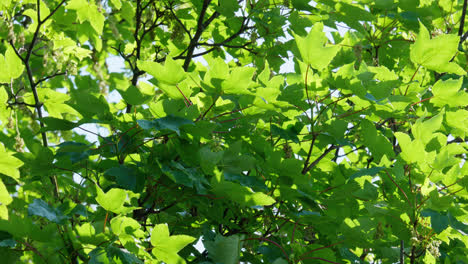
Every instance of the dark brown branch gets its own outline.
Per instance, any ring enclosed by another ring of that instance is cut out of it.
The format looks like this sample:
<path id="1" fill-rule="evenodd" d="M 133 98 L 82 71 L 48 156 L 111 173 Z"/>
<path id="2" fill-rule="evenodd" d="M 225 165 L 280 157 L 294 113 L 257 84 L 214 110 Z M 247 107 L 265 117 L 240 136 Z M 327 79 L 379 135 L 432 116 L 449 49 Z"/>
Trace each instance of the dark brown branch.
<path id="1" fill-rule="evenodd" d="M 315 143 L 316 137 L 316 135 L 313 135 L 312 141 L 307 155 L 306 162 L 305 160 L 303 171 L 302 169 L 302 174 L 305 174 L 308 166 L 309 164 L 310 159 L 313 148 Z"/>
<path id="2" fill-rule="evenodd" d="M 38 85 L 43 82 L 47 80 L 51 79 L 57 76 L 65 75 L 67 73 L 65 72 L 57 72 L 53 74 L 40 79 L 36 82 L 36 85 Z"/>
<path id="3" fill-rule="evenodd" d="M 332 145 L 327 149 L 326 149 L 324 153 L 323 153 L 307 167 L 308 168 L 303 169 L 302 174 L 305 174 L 318 164 L 327 154 L 337 148 L 339 146 Z"/>
<path id="4" fill-rule="evenodd" d="M 461 18 L 460 25 L 458 33 L 459 38 L 460 37 L 462 37 L 464 29 L 465 18 L 467 9 L 468 0 L 464 0 L 462 12 Z M 461 42 L 462 42 L 461 38 L 460 41 Z"/>
<path id="5" fill-rule="evenodd" d="M 184 61 L 183 68 L 186 72 L 193 57 L 194 52 L 200 38 L 202 34 L 206 28 L 219 14 L 218 12 L 214 12 L 210 18 L 204 22 L 203 21 L 207 11 L 208 7 L 211 2 L 211 0 L 204 0 L 203 3 L 199 17 L 197 23 L 197 29 L 192 39 L 191 40 L 187 49 L 187 53 Z"/>

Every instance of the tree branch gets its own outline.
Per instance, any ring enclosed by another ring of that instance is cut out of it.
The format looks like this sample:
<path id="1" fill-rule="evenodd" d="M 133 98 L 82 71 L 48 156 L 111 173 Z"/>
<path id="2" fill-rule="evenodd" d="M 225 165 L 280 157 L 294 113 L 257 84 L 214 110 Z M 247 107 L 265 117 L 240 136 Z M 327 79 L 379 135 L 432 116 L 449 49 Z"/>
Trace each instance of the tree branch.
<path id="1" fill-rule="evenodd" d="M 305 174 L 318 164 L 327 154 L 337 148 L 339 146 L 332 145 L 327 149 L 326 149 L 324 153 L 323 153 L 307 167 L 304 170 L 303 168 L 302 174 Z"/>

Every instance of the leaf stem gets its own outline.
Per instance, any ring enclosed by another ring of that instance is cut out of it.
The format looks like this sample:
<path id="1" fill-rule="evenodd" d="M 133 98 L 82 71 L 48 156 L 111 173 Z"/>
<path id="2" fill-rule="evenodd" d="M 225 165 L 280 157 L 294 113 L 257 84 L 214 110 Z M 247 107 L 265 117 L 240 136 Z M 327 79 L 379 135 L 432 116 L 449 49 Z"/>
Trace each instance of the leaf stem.
<path id="1" fill-rule="evenodd" d="M 405 91 L 404 96 L 406 96 L 410 85 L 413 80 L 414 80 L 415 76 L 419 70 L 421 66 L 422 65 L 418 65 L 417 69 L 416 69 L 411 78 L 407 86 Z"/>

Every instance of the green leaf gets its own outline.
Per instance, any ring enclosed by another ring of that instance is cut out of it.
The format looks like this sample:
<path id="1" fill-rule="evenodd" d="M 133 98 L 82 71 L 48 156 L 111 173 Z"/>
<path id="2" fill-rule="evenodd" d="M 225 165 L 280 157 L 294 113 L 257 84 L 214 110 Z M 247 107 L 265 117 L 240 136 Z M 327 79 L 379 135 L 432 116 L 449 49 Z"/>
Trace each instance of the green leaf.
<path id="1" fill-rule="evenodd" d="M 378 188 L 371 183 L 367 180 L 366 180 L 362 189 L 360 189 L 352 193 L 357 197 L 366 200 L 374 200 L 378 198 Z"/>
<path id="2" fill-rule="evenodd" d="M 120 10 L 122 6 L 121 0 L 110 0 L 110 3 L 118 10 Z"/>
<path id="3" fill-rule="evenodd" d="M 120 165 L 119 167 L 113 167 L 106 170 L 104 174 L 113 177 L 116 183 L 121 187 L 128 190 L 135 191 L 136 191 L 137 183 L 137 178 L 138 176 L 136 171 L 124 165 Z"/>
<path id="4" fill-rule="evenodd" d="M 353 180 L 360 177 L 369 175 L 370 176 L 374 176 L 379 172 L 384 169 L 386 168 L 384 167 L 371 167 L 373 168 L 368 168 L 362 169 L 357 172 L 353 174 L 349 177 L 349 180 Z"/>
<path id="5" fill-rule="evenodd" d="M 11 177 L 16 180 L 20 178 L 19 168 L 23 165 L 23 162 L 15 157 L 10 154 L 12 153 L 7 152 L 4 147 L 3 144 L 0 144 L 0 173 L 1 173 L 10 177 Z"/>
<path id="6" fill-rule="evenodd" d="M 338 46 L 325 47 L 326 42 L 327 44 L 328 39 L 323 31 L 323 23 L 315 23 L 308 35 L 304 38 L 297 35 L 294 36 L 296 43 L 301 55 L 303 62 L 311 67 L 320 71 L 328 66 L 332 60 L 336 55 L 341 48 Z"/>
<path id="7" fill-rule="evenodd" d="M 85 0 L 72 0 L 67 4 L 66 8 L 71 10 L 75 10 L 77 12 L 78 18 L 81 23 L 88 21 L 98 34 L 102 35 L 105 19 L 104 15 L 98 11 L 98 7 L 93 3 L 89 3 Z"/>
<path id="8" fill-rule="evenodd" d="M 431 217 L 431 226 L 433 230 L 437 233 L 440 233 L 446 229 L 449 225 L 449 219 L 446 214 L 442 214 L 436 211 L 429 209 L 423 209 L 425 210 L 421 211 L 421 215 L 425 217 Z"/>
<path id="9" fill-rule="evenodd" d="M 461 234 L 466 235 L 468 232 L 468 225 L 459 221 L 449 212 L 447 214 L 449 221 L 449 225 L 453 228 L 464 233 Z"/>
<path id="10" fill-rule="evenodd" d="M 8 191 L 2 180 L 0 178 L 0 219 L 8 220 L 9 216 L 8 218 L 9 211 L 7 207 L 13 200 L 13 199 L 8 192 Z M 0 240 L 0 248 L 2 242 Z"/>
<path id="11" fill-rule="evenodd" d="M 204 173 L 211 174 L 215 168 L 216 164 L 220 162 L 223 157 L 224 152 L 222 151 L 214 152 L 210 149 L 209 145 L 199 149 L 200 163 L 201 167 Z"/>
<path id="12" fill-rule="evenodd" d="M 112 231 L 114 234 L 118 236 L 122 234 L 126 234 L 141 238 L 145 236 L 145 234 L 143 230 L 141 230 L 141 226 L 138 222 L 138 221 L 132 218 L 123 216 L 117 216 L 119 217 L 114 217 L 110 222 Z"/>
<path id="13" fill-rule="evenodd" d="M 72 163 L 76 163 L 81 161 L 87 159 L 91 153 L 90 146 L 83 143 L 75 142 L 63 142 L 56 147 L 60 147 L 57 149 L 55 157 L 58 158 L 64 157 L 68 157 Z"/>
<path id="14" fill-rule="evenodd" d="M 464 89 L 460 90 L 463 82 L 463 78 L 459 78 L 458 80 L 454 79 L 442 80 L 437 81 L 432 88 L 433 97 L 430 101 L 434 106 L 441 107 L 446 105 L 450 107 L 454 107 L 465 106 L 468 101 L 468 93 L 463 90 Z"/>
<path id="15" fill-rule="evenodd" d="M 145 82 L 139 82 L 138 87 L 133 85 L 125 86 L 127 87 L 122 87 L 118 90 L 122 97 L 125 101 L 126 102 L 132 105 L 140 105 L 150 100 L 151 98 L 154 94 L 154 88 L 152 85 Z"/>
<path id="16" fill-rule="evenodd" d="M 103 95 L 96 96 L 88 92 L 82 91 L 73 91 L 71 94 L 74 102 L 69 104 L 85 117 L 91 117 L 96 114 L 99 117 L 107 117 L 110 113 L 109 105 Z"/>
<path id="17" fill-rule="evenodd" d="M 44 201 L 40 199 L 34 199 L 33 203 L 29 204 L 28 209 L 28 214 L 30 215 L 34 215 L 44 217 L 50 221 L 51 221 L 58 224 L 63 224 L 66 219 L 68 219 L 68 217 L 63 215 L 61 211 L 55 208 L 51 207 Z"/>
<path id="18" fill-rule="evenodd" d="M 239 9 L 239 5 L 237 0 L 224 0 L 219 2 L 219 5 L 217 9 L 221 14 L 227 17 L 233 16 L 235 12 Z"/>
<path id="19" fill-rule="evenodd" d="M 443 119 L 445 112 L 446 111 L 442 110 L 435 116 L 427 120 L 425 118 L 421 118 L 417 120 L 415 124 L 411 127 L 412 133 L 415 139 L 421 140 L 423 143 L 427 143 L 431 140 L 434 133 L 435 132 L 440 129 Z"/>
<path id="20" fill-rule="evenodd" d="M 110 245 L 106 248 L 106 252 L 109 259 L 115 261 L 116 258 L 121 260 L 121 264 L 135 264 L 135 263 L 139 264 L 143 264 L 144 263 L 140 260 L 134 255 L 120 248 Z"/>
<path id="21" fill-rule="evenodd" d="M 22 73 L 24 69 L 24 66 L 21 60 L 16 54 L 12 47 L 8 45 L 4 56 L 0 54 L 0 69 L 2 69 L 0 72 L 0 83 L 8 83 L 8 84 L 14 79 L 19 78 Z"/>
<path id="22" fill-rule="evenodd" d="M 239 263 L 241 248 L 242 250 L 242 236 L 238 235 L 227 236 L 223 236 L 219 234 L 217 234 L 214 240 L 204 240 L 203 243 L 208 252 L 209 258 L 215 263 L 231 264 L 235 264 Z"/>
<path id="23" fill-rule="evenodd" d="M 7 205 L 9 205 L 13 200 L 13 199 L 9 194 L 7 189 L 2 180 L 0 178 L 0 204 Z"/>
<path id="24" fill-rule="evenodd" d="M 186 78 L 186 74 L 181 65 L 181 64 L 173 60 L 171 57 L 167 56 L 165 63 L 163 65 L 159 63 L 151 61 L 138 61 L 137 64 L 140 69 L 145 71 L 151 75 L 155 78 L 160 82 L 164 84 L 173 86 L 178 84 Z"/>
<path id="25" fill-rule="evenodd" d="M 419 140 L 416 140 L 412 141 L 409 135 L 401 132 L 397 132 L 394 134 L 398 141 L 399 146 L 400 146 L 402 151 L 400 154 L 402 158 L 406 161 L 410 163 L 419 162 L 424 162 L 425 156 L 425 152 L 423 143 Z"/>
<path id="26" fill-rule="evenodd" d="M 292 141 L 296 143 L 299 143 L 299 139 L 297 136 L 297 131 L 294 130 L 293 127 L 288 127 L 288 129 L 283 129 L 275 125 L 271 125 L 271 129 L 272 135 L 277 136 L 281 137 L 280 138 Z"/>
<path id="27" fill-rule="evenodd" d="M 162 170 L 168 177 L 176 183 L 184 185 L 191 188 L 196 188 L 199 194 L 206 194 L 206 185 L 208 185 L 208 181 L 206 179 L 203 174 L 199 173 L 196 169 L 192 168 L 186 168 L 178 162 L 171 161 L 169 165 L 163 165 Z"/>
<path id="28" fill-rule="evenodd" d="M 16 242 L 13 237 L 9 232 L 1 231 L 0 232 L 0 248 L 3 247 L 8 247 L 12 248 L 16 246 Z"/>
<path id="29" fill-rule="evenodd" d="M 97 195 L 96 200 L 105 210 L 113 212 L 118 214 L 122 209 L 125 201 L 127 199 L 127 195 L 125 191 L 121 189 L 115 188 L 110 189 L 107 193 L 105 193 L 97 186 L 96 185 Z"/>
<path id="30" fill-rule="evenodd" d="M 260 179 L 254 176 L 250 176 L 242 174 L 233 173 L 225 172 L 224 175 L 224 179 L 227 181 L 236 182 L 244 186 L 256 189 L 264 190 L 268 189 L 263 180 Z"/>
<path id="31" fill-rule="evenodd" d="M 55 131 L 63 131 L 70 130 L 80 125 L 80 123 L 75 123 L 67 120 L 55 118 L 56 117 L 44 117 L 38 119 L 43 122 L 46 126 L 43 128 L 41 128 L 40 132 Z"/>
<path id="32" fill-rule="evenodd" d="M 218 195 L 223 197 L 227 197 L 237 203 L 244 206 L 267 206 L 275 203 L 275 199 L 263 193 L 259 192 L 253 192 L 250 188 L 240 185 L 236 183 L 225 181 L 217 183 L 212 183 L 213 188 L 213 192 L 214 192 Z"/>
<path id="33" fill-rule="evenodd" d="M 152 252 L 158 259 L 167 263 L 173 263 L 184 264 L 187 262 L 179 256 L 178 252 L 188 245 L 196 240 L 195 238 L 190 236 L 184 235 L 174 235 L 170 236 L 169 231 L 167 224 L 157 224 L 153 229 L 151 235 L 151 243 L 153 246 Z"/>
<path id="34" fill-rule="evenodd" d="M 393 157 L 394 155 L 392 145 L 389 140 L 378 131 L 373 123 L 367 120 L 363 120 L 361 123 L 362 133 L 362 139 L 365 144 L 370 150 L 374 156 L 375 162 L 379 162 L 382 156 L 385 155 L 388 157 Z"/>
<path id="35" fill-rule="evenodd" d="M 190 120 L 183 118 L 171 115 L 168 115 L 168 116 L 151 121 L 143 120 L 139 120 L 137 121 L 140 127 L 145 130 L 153 130 L 151 129 L 160 130 L 168 130 L 176 132 L 179 136 L 180 132 L 180 128 L 183 126 L 188 125 L 194 125 L 194 123 Z"/>
<path id="36" fill-rule="evenodd" d="M 227 79 L 222 82 L 222 88 L 224 93 L 229 94 L 252 94 L 248 89 L 253 82 L 252 78 L 254 73 L 256 69 L 251 67 L 237 67 L 232 69 L 230 74 Z"/>
<path id="37" fill-rule="evenodd" d="M 443 34 L 431 39 L 428 31 L 424 25 L 420 22 L 420 30 L 416 42 L 411 46 L 410 57 L 412 62 L 438 72 L 443 72 L 454 73 L 460 75 L 465 75 L 466 71 L 457 64 L 450 61 L 455 55 L 458 50 L 459 38 L 456 34 Z"/>

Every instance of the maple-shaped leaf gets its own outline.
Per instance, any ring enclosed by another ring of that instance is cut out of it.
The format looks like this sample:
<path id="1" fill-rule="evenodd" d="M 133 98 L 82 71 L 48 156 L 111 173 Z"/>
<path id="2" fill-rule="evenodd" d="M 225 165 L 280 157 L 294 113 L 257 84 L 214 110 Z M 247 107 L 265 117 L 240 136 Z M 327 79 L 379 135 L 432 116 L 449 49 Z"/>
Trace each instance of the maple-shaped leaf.
<path id="1" fill-rule="evenodd" d="M 103 14 L 99 10 L 97 6 L 93 3 L 89 3 L 85 0 L 71 0 L 67 5 L 67 9 L 74 10 L 76 11 L 78 19 L 81 23 L 88 21 L 96 32 L 99 34 L 102 34 L 104 26 L 105 18 Z"/>
<path id="2" fill-rule="evenodd" d="M 466 71 L 457 64 L 450 61 L 457 52 L 459 43 L 459 36 L 452 34 L 448 34 L 440 35 L 432 39 L 431 39 L 428 31 L 424 25 L 420 22 L 420 30 L 416 42 L 411 46 L 410 57 L 411 61 L 428 69 L 440 72 L 444 72 L 453 73 L 461 75 L 465 75 Z"/>
<path id="3" fill-rule="evenodd" d="M 457 79 L 459 80 L 454 79 L 442 80 L 438 80 L 431 89 L 434 96 L 430 101 L 432 103 L 436 106 L 441 107 L 447 105 L 450 107 L 454 107 L 465 106 L 468 101 L 468 93 L 466 93 L 462 87 L 463 82 L 463 78 Z"/>
<path id="4" fill-rule="evenodd" d="M 167 224 L 158 224 L 153 228 L 151 236 L 151 243 L 153 246 L 152 252 L 158 259 L 167 263 L 182 264 L 186 263 L 184 259 L 180 257 L 177 253 L 189 244 L 197 240 L 193 237 L 185 235 L 176 235 L 170 236 L 169 231 Z"/>
<path id="5" fill-rule="evenodd" d="M 176 85 L 182 81 L 186 78 L 186 74 L 181 64 L 175 61 L 170 57 L 168 56 L 165 61 L 164 66 L 163 64 L 151 61 L 138 61 L 137 63 L 138 67 L 154 77 L 160 82 L 166 85 L 170 85 L 171 86 Z"/>
<path id="6" fill-rule="evenodd" d="M 0 72 L 0 83 L 10 83 L 12 79 L 15 79 L 19 77 L 22 73 L 24 69 L 24 65 L 23 65 L 21 60 L 15 53 L 12 47 L 8 46 L 4 56 L 0 53 L 0 69 L 2 69 Z"/>
<path id="7" fill-rule="evenodd" d="M 333 58 L 334 58 L 341 47 L 337 46 L 325 47 L 326 42 L 327 44 L 328 39 L 323 31 L 323 23 L 316 23 L 313 27 L 309 33 L 305 38 L 295 35 L 295 39 L 296 43 L 301 55 L 303 62 L 309 65 L 314 69 L 321 70 L 328 66 Z"/>
<path id="8" fill-rule="evenodd" d="M 20 174 L 19 169 L 23 164 L 23 162 L 11 154 L 11 153 L 7 152 L 3 144 L 0 144 L 0 174 L 3 174 L 8 176 L 16 180 L 20 178 Z"/>

